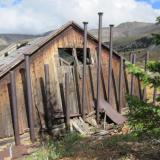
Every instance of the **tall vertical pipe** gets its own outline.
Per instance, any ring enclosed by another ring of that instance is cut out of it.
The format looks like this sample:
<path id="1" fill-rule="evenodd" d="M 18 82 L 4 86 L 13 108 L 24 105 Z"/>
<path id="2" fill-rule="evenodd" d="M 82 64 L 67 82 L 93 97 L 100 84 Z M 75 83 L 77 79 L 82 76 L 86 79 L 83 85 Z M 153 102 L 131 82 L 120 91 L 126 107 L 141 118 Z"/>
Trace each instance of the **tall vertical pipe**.
<path id="1" fill-rule="evenodd" d="M 133 95 L 134 89 L 134 75 L 132 73 L 131 78 L 131 86 L 130 95 Z M 136 54 L 133 54 L 132 59 L 132 64 L 135 64 L 136 62 Z"/>
<path id="2" fill-rule="evenodd" d="M 112 77 L 112 59 L 113 45 L 113 32 L 112 32 L 114 25 L 111 24 L 110 27 L 110 41 L 109 46 L 110 50 L 109 57 L 109 65 L 108 70 L 109 68 L 108 77 L 108 102 L 111 103 L 111 91 Z"/>
<path id="3" fill-rule="evenodd" d="M 87 47 L 87 26 L 88 22 L 83 22 L 84 26 L 84 33 L 83 48 L 83 82 L 82 86 L 83 84 L 82 89 L 82 118 L 85 119 L 85 114 L 86 100 L 86 61 Z"/>
<path id="4" fill-rule="evenodd" d="M 100 89 L 101 77 L 100 73 L 101 75 L 101 57 L 102 47 L 101 49 L 102 43 L 102 19 L 103 13 L 101 12 L 98 13 L 99 17 L 99 22 L 98 37 L 98 60 L 97 75 L 97 98 L 96 113 L 96 119 L 98 123 L 99 121 L 99 109 L 100 93 Z"/>
<path id="5" fill-rule="evenodd" d="M 11 103 L 12 111 L 12 115 L 13 123 L 14 131 L 15 143 L 16 145 L 20 145 L 20 139 L 19 130 L 18 115 L 17 103 L 17 99 L 16 86 L 15 75 L 14 71 L 10 71 L 10 75 L 11 87 L 11 101 L 12 105 Z"/>
<path id="6" fill-rule="evenodd" d="M 27 92 L 27 97 L 28 105 L 28 109 L 29 115 L 28 113 L 29 119 L 30 135 L 30 136 L 32 143 L 35 141 L 35 137 L 34 124 L 33 110 L 33 106 L 32 91 L 31 83 L 30 70 L 30 64 L 29 55 L 27 54 L 25 54 L 25 61 L 26 77 L 26 82 L 27 90 L 26 88 Z"/>

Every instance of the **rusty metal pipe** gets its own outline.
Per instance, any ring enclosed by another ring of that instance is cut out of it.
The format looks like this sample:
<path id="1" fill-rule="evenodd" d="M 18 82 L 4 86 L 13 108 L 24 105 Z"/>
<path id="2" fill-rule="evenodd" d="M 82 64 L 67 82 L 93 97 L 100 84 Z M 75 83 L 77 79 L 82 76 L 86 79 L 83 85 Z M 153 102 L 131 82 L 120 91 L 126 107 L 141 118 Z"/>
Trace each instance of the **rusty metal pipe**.
<path id="1" fill-rule="evenodd" d="M 66 116 L 65 114 L 66 120 L 66 125 L 68 130 L 70 127 L 70 114 L 69 103 L 69 99 L 68 101 L 69 97 L 69 74 L 67 73 L 65 73 L 65 112 Z"/>
<path id="2" fill-rule="evenodd" d="M 11 99 L 12 115 L 13 122 L 14 132 L 15 144 L 18 145 L 20 145 L 20 140 L 19 129 L 18 116 L 17 101 L 16 85 L 15 77 L 15 73 L 14 71 L 10 71 L 10 75 L 11 89 Z"/>
<path id="3" fill-rule="evenodd" d="M 115 26 L 111 24 L 110 27 L 110 41 L 109 46 L 110 50 L 109 55 L 109 65 L 108 69 L 109 67 L 108 78 L 108 102 L 111 103 L 111 88 L 112 84 L 111 86 L 112 82 L 112 61 L 113 47 L 113 28 Z"/>
<path id="4" fill-rule="evenodd" d="M 28 113 L 29 119 L 30 135 L 30 136 L 32 143 L 35 141 L 35 137 L 34 124 L 33 110 L 33 106 L 32 91 L 31 83 L 30 70 L 30 64 L 29 55 L 27 54 L 25 54 L 25 61 L 26 77 L 26 83 L 27 89 L 26 87 L 27 93 L 28 109 L 29 115 Z"/>
<path id="5" fill-rule="evenodd" d="M 82 118 L 85 119 L 85 115 L 86 101 L 86 62 L 87 48 L 87 26 L 88 22 L 83 22 L 84 26 L 84 38 L 83 42 L 84 40 L 83 45 L 83 75 L 82 90 Z"/>
<path id="6" fill-rule="evenodd" d="M 102 47 L 101 49 L 102 45 L 102 19 L 103 13 L 101 12 L 98 13 L 99 17 L 99 22 L 98 37 L 98 60 L 97 75 L 97 98 L 96 113 L 96 119 L 98 123 L 99 121 L 99 110 L 100 94 L 100 89 L 101 77 L 100 73 L 101 75 L 101 57 Z"/>

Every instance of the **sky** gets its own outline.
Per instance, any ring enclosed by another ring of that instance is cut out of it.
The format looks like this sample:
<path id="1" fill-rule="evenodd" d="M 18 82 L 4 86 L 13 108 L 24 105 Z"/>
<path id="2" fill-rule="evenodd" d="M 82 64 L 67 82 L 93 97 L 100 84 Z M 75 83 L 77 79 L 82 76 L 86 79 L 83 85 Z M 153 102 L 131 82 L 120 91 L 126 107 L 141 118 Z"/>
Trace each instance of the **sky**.
<path id="1" fill-rule="evenodd" d="M 104 12 L 103 17 L 103 26 L 105 27 L 109 25 L 109 24 L 113 24 L 117 25 L 123 22 L 130 21 L 130 22 L 134 21 L 147 22 L 155 22 L 156 17 L 160 15 L 160 0 L 0 0 L 0 33 L 9 33 L 32 34 L 37 34 L 47 32 L 47 31 L 56 29 L 67 22 L 73 20 L 81 25 L 83 21 L 89 21 L 88 28 L 97 28 L 98 24 L 98 17 L 97 13 L 100 11 Z"/>

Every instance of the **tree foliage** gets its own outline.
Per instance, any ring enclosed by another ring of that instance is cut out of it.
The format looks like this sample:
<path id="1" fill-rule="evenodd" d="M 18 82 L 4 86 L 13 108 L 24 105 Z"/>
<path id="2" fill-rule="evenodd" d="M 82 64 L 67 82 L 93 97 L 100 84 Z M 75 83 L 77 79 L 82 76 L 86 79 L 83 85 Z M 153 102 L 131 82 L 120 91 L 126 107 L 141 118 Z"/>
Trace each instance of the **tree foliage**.
<path id="1" fill-rule="evenodd" d="M 153 33 L 152 35 L 153 39 L 153 43 L 156 45 L 160 45 L 160 34 L 156 33 Z M 156 19 L 156 24 L 159 25 L 160 23 L 160 17 L 159 15 Z"/>
<path id="2" fill-rule="evenodd" d="M 129 109 L 130 111 L 128 115 L 129 124 L 132 126 L 133 130 L 137 132 L 138 133 L 140 133 L 150 136 L 158 137 L 156 136 L 160 135 L 160 106 L 156 106 L 151 103 L 142 101 L 137 97 L 132 96 L 128 95 L 127 98 Z M 152 87 L 160 88 L 160 62 L 156 61 L 150 61 L 147 65 L 147 71 L 139 67 L 134 64 L 129 63 L 131 62 L 126 62 L 126 63 L 128 70 L 129 73 L 134 75 L 140 79 L 143 83 L 144 86 L 150 85 Z M 157 101 L 160 100 L 160 95 L 157 99 Z"/>

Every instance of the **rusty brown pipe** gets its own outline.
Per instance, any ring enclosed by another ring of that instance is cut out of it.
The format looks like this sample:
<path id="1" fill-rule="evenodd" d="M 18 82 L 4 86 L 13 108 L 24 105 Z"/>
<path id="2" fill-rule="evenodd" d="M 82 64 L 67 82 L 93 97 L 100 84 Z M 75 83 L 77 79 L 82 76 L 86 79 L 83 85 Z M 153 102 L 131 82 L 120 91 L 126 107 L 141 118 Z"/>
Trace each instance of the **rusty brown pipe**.
<path id="1" fill-rule="evenodd" d="M 85 115 L 86 101 L 86 62 L 87 48 L 87 26 L 88 22 L 83 22 L 84 26 L 84 38 L 83 42 L 84 40 L 83 45 L 83 75 L 82 90 L 82 118 L 85 119 Z"/>
<path id="2" fill-rule="evenodd" d="M 101 57 L 102 47 L 101 49 L 102 43 L 102 19 L 103 13 L 101 12 L 98 13 L 99 17 L 99 22 L 98 37 L 98 63 L 97 67 L 98 65 L 97 70 L 97 97 L 96 112 L 96 119 L 98 123 L 99 121 L 99 111 L 100 95 L 100 89 L 101 77 L 100 73 L 101 75 Z"/>

